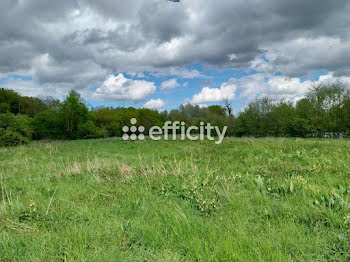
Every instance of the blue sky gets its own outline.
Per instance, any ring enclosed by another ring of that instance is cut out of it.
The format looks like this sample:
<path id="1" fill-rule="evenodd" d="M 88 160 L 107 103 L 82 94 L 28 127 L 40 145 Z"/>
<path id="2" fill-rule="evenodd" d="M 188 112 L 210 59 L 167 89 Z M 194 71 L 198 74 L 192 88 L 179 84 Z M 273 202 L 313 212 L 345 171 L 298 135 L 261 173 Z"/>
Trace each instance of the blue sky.
<path id="1" fill-rule="evenodd" d="M 113 106 L 113 107 L 125 105 L 125 106 L 142 107 L 146 100 L 159 99 L 166 101 L 166 105 L 162 108 L 169 110 L 176 108 L 180 105 L 187 102 L 195 94 L 200 92 L 203 87 L 207 86 L 211 88 L 220 88 L 221 84 L 228 81 L 230 78 L 234 78 L 238 79 L 249 75 L 256 74 L 257 71 L 250 69 L 246 70 L 240 69 L 227 69 L 223 70 L 209 69 L 204 69 L 200 62 L 187 66 L 187 70 L 197 70 L 202 75 L 194 78 L 183 78 L 175 75 L 159 76 L 153 74 L 155 73 L 147 72 L 143 72 L 144 77 L 138 77 L 133 74 L 129 74 L 126 72 L 119 72 L 115 74 L 123 73 L 128 78 L 136 80 L 143 79 L 152 82 L 154 82 L 157 87 L 157 91 L 140 101 L 113 101 L 115 102 L 87 100 L 88 104 L 92 106 Z M 162 83 L 171 79 L 176 79 L 179 85 L 178 87 L 165 90 L 160 89 Z M 237 98 L 231 101 L 236 111 L 240 110 L 245 103 L 244 99 Z M 222 104 L 224 103 L 219 101 L 217 102 L 204 103 L 207 105 Z M 201 83 L 205 81 L 209 83 Z"/>
<path id="2" fill-rule="evenodd" d="M 231 78 L 244 81 L 247 77 L 256 75 L 264 77 L 265 84 L 270 78 L 283 77 L 283 73 L 278 71 L 269 76 L 260 71 L 253 69 L 225 69 L 219 70 L 211 68 L 206 68 L 199 63 L 195 63 L 186 67 L 189 71 L 196 70 L 201 74 L 197 77 L 187 78 L 175 75 L 158 75 L 151 72 L 142 72 L 142 77 L 137 76 L 124 72 L 119 72 L 115 74 L 123 73 L 126 78 L 137 80 L 145 80 L 150 82 L 154 82 L 157 88 L 155 92 L 146 97 L 142 100 L 134 101 L 122 100 L 124 101 L 99 101 L 92 99 L 87 100 L 88 104 L 93 107 L 102 106 L 108 106 L 115 107 L 122 106 L 143 107 L 146 101 L 153 99 L 160 99 L 165 102 L 165 106 L 161 107 L 162 110 L 169 110 L 180 107 L 179 105 L 190 102 L 191 98 L 196 94 L 200 93 L 203 88 L 207 87 L 211 89 L 220 89 L 221 84 L 228 82 Z M 233 107 L 236 113 L 243 109 L 253 98 L 242 95 L 242 90 L 237 86 L 234 98 L 229 100 Z M 317 82 L 321 76 L 329 76 L 329 72 L 322 70 L 318 70 L 297 79 L 301 82 L 299 83 L 308 82 L 311 88 L 311 82 Z M 163 82 L 172 79 L 176 79 L 178 86 L 174 88 L 166 89 L 165 90 L 161 88 Z M 225 101 L 204 102 L 199 105 L 208 106 L 218 104 L 223 105 Z M 261 58 L 267 63 L 269 63 L 265 56 Z M 92 90 L 97 90 L 93 88 Z"/>
<path id="3" fill-rule="evenodd" d="M 156 90 L 142 99 L 129 101 L 128 99 L 111 101 L 102 99 L 96 99 L 90 96 L 97 90 L 98 86 L 88 88 L 88 92 L 83 92 L 82 94 L 87 104 L 91 107 L 108 106 L 112 107 L 129 106 L 138 108 L 143 107 L 147 101 L 154 100 L 163 100 L 165 105 L 154 109 L 165 110 L 169 110 L 177 108 L 182 104 L 189 103 L 194 95 L 200 93 L 203 88 L 215 89 L 220 90 L 221 86 L 233 79 L 240 81 L 249 83 L 249 77 L 259 76 L 262 82 L 267 83 L 269 79 L 273 79 L 277 77 L 283 77 L 283 73 L 279 71 L 269 75 L 264 72 L 253 69 L 224 69 L 220 70 L 202 66 L 201 63 L 194 63 L 186 67 L 187 72 L 196 72 L 197 76 L 183 76 L 176 74 L 160 74 L 156 72 L 151 72 L 147 71 L 135 73 L 121 72 L 117 72 L 112 75 L 116 76 L 121 73 L 128 79 L 135 80 L 141 80 L 154 83 Z M 248 97 L 241 94 L 245 87 L 240 88 L 240 82 L 237 82 L 233 98 L 229 100 L 233 107 L 236 114 L 253 99 L 260 96 Z M 3 78 L 0 78 L 0 86 L 10 82 L 16 83 L 18 81 L 32 85 L 36 84 L 32 76 L 19 75 L 15 74 L 10 74 Z M 323 76 L 329 76 L 329 72 L 322 70 L 318 70 L 306 75 L 298 78 L 299 83 L 308 82 L 317 82 Z M 162 83 L 169 80 L 176 80 L 178 85 L 172 88 L 162 89 Z M 223 105 L 225 101 L 214 101 L 210 102 L 198 103 L 202 106 L 208 106 L 216 104 Z M 260 57 L 266 64 L 270 61 L 265 57 Z M 45 97 L 45 94 L 39 94 L 40 97 Z M 59 98 L 64 99 L 63 93 Z"/>

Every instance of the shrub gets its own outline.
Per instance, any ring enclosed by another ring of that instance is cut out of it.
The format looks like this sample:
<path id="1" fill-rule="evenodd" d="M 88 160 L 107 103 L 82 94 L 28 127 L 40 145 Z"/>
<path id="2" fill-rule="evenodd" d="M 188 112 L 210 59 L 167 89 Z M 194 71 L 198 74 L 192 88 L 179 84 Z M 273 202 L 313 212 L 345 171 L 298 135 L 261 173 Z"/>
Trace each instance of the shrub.
<path id="1" fill-rule="evenodd" d="M 64 134 L 63 120 L 61 119 L 60 118 L 56 109 L 50 109 L 40 113 L 34 117 L 32 124 L 34 132 L 34 139 L 63 139 L 65 138 L 63 132 Z"/>
<path id="2" fill-rule="evenodd" d="M 27 144 L 29 141 L 29 139 L 23 136 L 19 133 L 11 129 L 6 129 L 0 137 L 0 146 L 14 146 L 18 145 Z"/>
<path id="3" fill-rule="evenodd" d="M 20 144 L 25 144 L 29 142 L 32 136 L 32 130 L 30 125 L 32 120 L 27 116 L 23 115 L 14 115 L 11 113 L 7 113 L 5 114 L 0 114 L 0 146 L 14 146 Z"/>
<path id="4" fill-rule="evenodd" d="M 103 136 L 103 132 L 100 128 L 96 127 L 95 123 L 91 120 L 90 120 L 86 122 L 78 125 L 78 129 L 77 132 L 78 134 L 78 138 L 85 139 L 94 138 L 98 138 Z"/>
<path id="5" fill-rule="evenodd" d="M 11 109 L 9 104 L 7 103 L 3 103 L 5 102 L 1 103 L 0 104 L 0 113 L 5 113 L 10 112 L 10 108 Z"/>

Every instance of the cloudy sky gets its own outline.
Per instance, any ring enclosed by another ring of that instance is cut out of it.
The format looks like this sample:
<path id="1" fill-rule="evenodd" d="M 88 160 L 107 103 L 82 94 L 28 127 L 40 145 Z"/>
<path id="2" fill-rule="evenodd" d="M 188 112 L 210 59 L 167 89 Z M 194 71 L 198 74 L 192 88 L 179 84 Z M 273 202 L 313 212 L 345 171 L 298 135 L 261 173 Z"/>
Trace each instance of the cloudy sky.
<path id="1" fill-rule="evenodd" d="M 217 104 L 227 99 L 232 101 L 237 112 L 248 102 L 262 95 L 293 100 L 300 99 L 313 82 L 339 80 L 350 86 L 350 0 L 315 0 L 311 1 L 301 0 L 286 1 L 276 0 L 182 0 L 178 1 L 160 0 L 63 0 L 59 1 L 37 0 L 0 0 L 0 87 L 13 89 L 24 95 L 44 97 L 51 96 L 62 98 L 72 89 L 78 90 L 91 106 L 107 105 L 112 106 L 128 105 L 138 107 L 172 109 L 184 103 L 206 105 Z"/>

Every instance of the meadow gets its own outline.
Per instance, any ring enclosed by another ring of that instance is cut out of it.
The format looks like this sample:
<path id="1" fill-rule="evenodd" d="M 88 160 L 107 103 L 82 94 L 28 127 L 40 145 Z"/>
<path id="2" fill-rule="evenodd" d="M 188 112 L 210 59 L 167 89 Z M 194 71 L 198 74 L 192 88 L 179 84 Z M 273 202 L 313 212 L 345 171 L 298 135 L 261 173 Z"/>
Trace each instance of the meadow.
<path id="1" fill-rule="evenodd" d="M 0 149 L 0 261 L 350 261 L 350 140 L 274 138 L 255 139 L 251 138 L 226 138 L 219 146 L 210 141 L 124 141 L 120 139 L 103 139 L 62 142 L 32 142 L 26 146 Z"/>

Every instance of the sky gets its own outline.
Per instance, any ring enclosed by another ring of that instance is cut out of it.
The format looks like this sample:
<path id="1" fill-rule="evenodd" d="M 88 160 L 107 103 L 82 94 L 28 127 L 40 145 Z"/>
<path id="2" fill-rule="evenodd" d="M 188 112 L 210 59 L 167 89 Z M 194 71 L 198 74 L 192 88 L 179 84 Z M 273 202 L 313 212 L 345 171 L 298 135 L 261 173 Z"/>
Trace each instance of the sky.
<path id="1" fill-rule="evenodd" d="M 133 106 L 138 108 L 165 109 L 169 110 L 188 103 L 204 106 L 220 104 L 227 100 L 231 102 L 235 111 L 239 111 L 251 101 L 266 94 L 274 99 L 299 100 L 314 83 L 340 81 L 350 87 L 350 0 L 315 0 L 311 1 L 299 0 L 288 1 L 274 0 L 172 0 L 64 0 L 58 1 L 36 0 L 0 0 L 0 88 L 8 88 L 27 96 L 64 98 L 71 89 L 77 90 L 91 107 L 104 106 Z"/>

